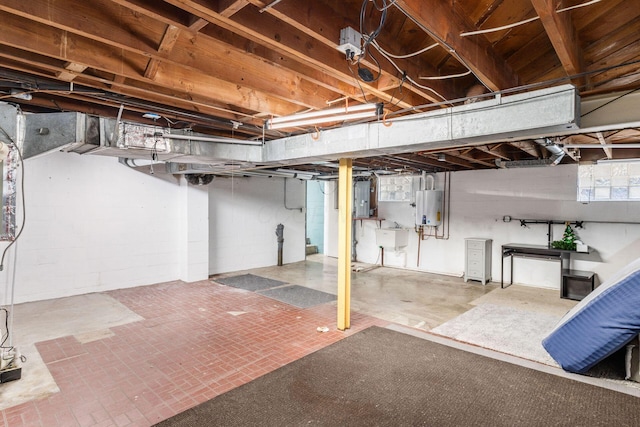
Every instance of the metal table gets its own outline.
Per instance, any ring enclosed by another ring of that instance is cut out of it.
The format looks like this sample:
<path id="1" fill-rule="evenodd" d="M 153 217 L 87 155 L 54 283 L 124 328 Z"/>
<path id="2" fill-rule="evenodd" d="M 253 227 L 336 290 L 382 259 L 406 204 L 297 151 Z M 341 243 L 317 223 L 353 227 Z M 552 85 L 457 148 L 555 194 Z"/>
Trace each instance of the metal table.
<path id="1" fill-rule="evenodd" d="M 577 252 L 570 250 L 554 249 L 545 245 L 515 244 L 511 243 L 502 245 L 501 272 L 501 288 L 505 288 L 504 283 L 504 261 L 505 257 L 510 257 L 510 280 L 509 287 L 513 282 L 513 258 L 515 257 L 540 259 L 544 260 L 559 261 L 560 266 L 559 273 L 560 282 L 562 285 L 563 274 L 563 270 L 570 270 L 570 254 Z"/>

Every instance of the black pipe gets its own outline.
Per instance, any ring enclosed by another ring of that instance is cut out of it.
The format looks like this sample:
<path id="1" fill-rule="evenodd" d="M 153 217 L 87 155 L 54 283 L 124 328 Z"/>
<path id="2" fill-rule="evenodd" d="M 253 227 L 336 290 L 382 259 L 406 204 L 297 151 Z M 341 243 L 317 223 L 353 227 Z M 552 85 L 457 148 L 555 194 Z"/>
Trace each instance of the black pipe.
<path id="1" fill-rule="evenodd" d="M 278 256 L 277 265 L 282 267 L 283 263 L 283 244 L 284 240 L 283 233 L 284 225 L 282 224 L 278 224 L 276 228 L 276 233 L 278 245 L 278 251 L 277 258 Z"/>

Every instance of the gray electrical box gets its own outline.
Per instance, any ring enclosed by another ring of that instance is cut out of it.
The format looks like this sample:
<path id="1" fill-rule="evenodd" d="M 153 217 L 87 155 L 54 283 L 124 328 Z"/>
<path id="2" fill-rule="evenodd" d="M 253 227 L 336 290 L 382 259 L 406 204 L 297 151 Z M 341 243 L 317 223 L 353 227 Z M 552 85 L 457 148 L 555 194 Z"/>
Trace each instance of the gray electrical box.
<path id="1" fill-rule="evenodd" d="M 370 204 L 371 184 L 368 180 L 366 181 L 356 181 L 354 191 L 354 216 L 357 218 L 370 218 Z"/>

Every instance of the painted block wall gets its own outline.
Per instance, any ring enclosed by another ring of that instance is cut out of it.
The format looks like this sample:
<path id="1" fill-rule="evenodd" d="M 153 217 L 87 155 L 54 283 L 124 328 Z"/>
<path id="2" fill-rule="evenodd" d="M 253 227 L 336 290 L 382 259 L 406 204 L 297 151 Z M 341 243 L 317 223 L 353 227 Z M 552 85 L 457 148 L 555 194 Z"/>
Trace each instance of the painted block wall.
<path id="1" fill-rule="evenodd" d="M 277 246 L 276 228 L 281 222 L 284 226 L 283 264 L 305 260 L 305 183 L 297 179 L 286 179 L 287 196 L 285 208 L 285 178 L 235 177 L 232 178 L 216 178 L 209 186 L 209 274 L 216 274 L 254 268 L 277 265 Z"/>
<path id="2" fill-rule="evenodd" d="M 178 184 L 165 181 L 128 168 L 118 163 L 117 158 L 55 153 L 25 161 L 25 198 L 27 219 L 24 231 L 17 243 L 17 253 L 13 247 L 0 275 L 0 303 L 7 304 L 15 259 L 15 303 L 25 302 L 175 280 L 180 277 L 180 224 L 185 215 L 179 202 L 181 189 Z"/>
<path id="3" fill-rule="evenodd" d="M 464 239 L 468 237 L 492 238 L 492 277 L 494 282 L 500 282 L 501 244 L 513 243 L 547 244 L 547 224 L 521 227 L 519 221 L 503 222 L 503 216 L 526 219 L 585 220 L 584 229 L 575 229 L 579 237 L 596 252 L 589 254 L 572 255 L 572 269 L 595 271 L 600 283 L 640 254 L 640 224 L 613 224 L 594 221 L 640 221 L 640 202 L 595 202 L 583 204 L 576 201 L 576 187 L 577 165 L 561 165 L 557 167 L 456 172 L 450 174 L 451 183 L 450 232 L 448 241 L 431 238 L 420 241 L 420 257 L 418 261 L 418 237 L 414 230 L 414 208 L 403 202 L 379 202 L 379 216 L 386 219 L 381 226 L 392 227 L 394 221 L 410 230 L 409 245 L 396 251 L 384 250 L 384 265 L 461 276 L 464 272 Z M 560 289 L 560 268 L 558 262 L 516 258 L 514 262 L 514 283 Z M 371 221 L 355 222 L 358 260 L 369 263 L 379 263 L 380 252 L 375 241 L 376 223 Z M 326 243 L 328 247 L 334 247 L 338 232 L 333 233 L 333 224 L 327 224 L 327 237 L 334 241 Z M 553 231 L 554 240 L 561 238 L 565 226 L 556 224 Z M 444 174 L 436 174 L 436 189 L 443 189 Z M 508 265 L 504 272 L 508 278 Z"/>
<path id="4" fill-rule="evenodd" d="M 311 180 L 306 182 L 307 190 L 307 195 L 306 206 L 307 212 L 306 225 L 307 237 L 310 241 L 312 245 L 316 245 L 320 254 L 324 254 L 324 193 L 325 183 L 317 180 Z"/>
<path id="5" fill-rule="evenodd" d="M 337 194 L 338 188 L 337 181 L 333 181 L 325 183 L 325 189 L 324 216 L 325 220 L 324 241 L 324 254 L 331 257 L 338 257 L 338 209 Z"/>
<path id="6" fill-rule="evenodd" d="M 180 279 L 189 282 L 208 279 L 209 261 L 209 243 L 208 239 L 209 231 L 209 191 L 207 186 L 196 186 L 188 184 L 184 176 L 180 176 L 180 202 L 182 218 L 179 224 L 180 240 L 181 245 L 180 249 L 181 261 Z"/>

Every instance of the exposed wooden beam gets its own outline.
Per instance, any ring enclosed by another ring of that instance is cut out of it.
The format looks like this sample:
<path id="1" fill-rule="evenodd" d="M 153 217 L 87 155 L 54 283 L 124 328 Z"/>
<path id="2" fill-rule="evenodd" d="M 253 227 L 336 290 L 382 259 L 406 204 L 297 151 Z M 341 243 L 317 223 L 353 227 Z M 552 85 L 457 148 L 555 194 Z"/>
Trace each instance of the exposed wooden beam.
<path id="1" fill-rule="evenodd" d="M 338 44 L 340 31 L 347 26 L 358 28 L 360 23 L 355 19 L 351 19 L 347 17 L 337 20 L 334 15 L 334 11 L 320 2 L 297 2 L 285 1 L 272 8 L 266 9 L 268 13 L 327 46 L 334 52 Z M 436 95 L 432 92 L 413 85 L 406 85 L 407 89 L 433 102 L 440 102 L 444 100 L 457 98 L 462 95 L 453 91 L 451 87 L 439 81 L 431 81 L 427 84 L 421 83 L 431 88 L 443 97 Z M 417 66 L 414 62 L 395 59 L 396 64 L 409 75 L 417 79 L 417 75 L 438 75 L 437 69 L 426 63 L 421 63 Z M 382 74 L 391 78 L 396 82 L 396 88 L 400 81 L 397 70 L 385 60 L 381 60 Z M 387 37 L 384 44 L 388 48 L 397 51 L 402 51 L 403 46 L 393 37 Z M 255 0 L 249 1 L 258 8 L 264 8 L 273 1 Z M 378 66 L 365 58 L 362 62 L 363 65 L 375 70 Z M 377 40 L 383 40 L 385 36 L 384 32 Z"/>
<path id="2" fill-rule="evenodd" d="M 449 170 L 454 170 L 458 168 L 449 163 L 445 161 L 440 161 L 433 157 L 430 153 L 421 152 L 416 154 L 420 159 L 420 161 L 436 169 Z"/>
<path id="3" fill-rule="evenodd" d="M 533 5 L 558 56 L 566 73 L 570 76 L 579 74 L 584 70 L 582 57 L 576 32 L 572 22 L 570 13 L 557 13 L 556 11 L 559 5 L 563 3 L 561 0 L 530 0 Z"/>
<path id="4" fill-rule="evenodd" d="M 446 49 L 459 58 L 465 65 L 471 69 L 481 82 L 491 90 L 496 91 L 519 86 L 519 78 L 507 63 L 493 48 L 484 36 L 461 37 L 460 34 L 465 31 L 476 30 L 449 2 L 433 1 L 428 3 L 421 0 L 398 0 L 395 4 L 408 16 L 429 33 L 433 34 L 437 40 Z"/>
<path id="5" fill-rule="evenodd" d="M 168 25 L 163 36 L 158 49 L 158 53 L 164 55 L 168 55 L 171 51 L 176 43 L 181 31 L 179 28 L 172 25 Z M 144 74 L 145 77 L 153 80 L 155 77 L 161 60 L 154 58 L 150 59 Z"/>
<path id="6" fill-rule="evenodd" d="M 603 147 L 602 148 L 606 155 L 608 159 L 612 159 L 613 157 L 612 153 L 612 149 L 606 146 L 607 143 L 602 133 L 600 132 L 596 132 L 596 136 L 598 140 Z"/>
<path id="7" fill-rule="evenodd" d="M 330 76 L 364 91 L 385 101 L 394 101 L 393 95 L 380 89 L 374 84 L 370 84 L 360 81 L 359 84 L 348 69 L 348 65 L 341 53 L 335 49 L 337 45 L 340 27 L 336 31 L 336 38 L 331 47 L 323 42 L 324 38 L 318 39 L 319 35 L 312 36 L 299 31 L 304 27 L 301 23 L 296 26 L 286 25 L 296 21 L 289 18 L 287 23 L 274 16 L 276 8 L 267 9 L 270 15 L 258 13 L 255 9 L 246 8 L 229 19 L 224 17 L 196 1 L 192 0 L 165 0 L 171 3 L 239 35 L 283 54 L 296 61 L 311 65 Z M 408 108 L 425 103 L 425 99 L 433 101 L 442 99 L 427 91 L 420 90 L 421 100 L 413 102 L 409 96 L 397 104 L 399 108 Z M 332 14 L 325 17 L 312 20 L 323 29 L 327 26 L 338 26 Z M 307 3 L 301 8 L 303 4 L 298 2 L 294 6 L 297 13 L 311 8 L 315 12 L 321 5 L 314 3 Z M 394 78 L 399 84 L 400 80 L 395 69 L 382 61 L 383 72 Z M 445 85 L 438 82 L 439 91 L 443 96 L 448 97 L 449 92 Z M 414 92 L 420 89 L 410 88 L 408 84 L 406 87 Z M 278 8 L 286 6 L 285 2 L 278 5 Z"/>
<path id="8" fill-rule="evenodd" d="M 123 75 L 117 75 L 111 79 L 97 77 L 92 75 L 83 74 L 76 79 L 78 84 L 103 90 L 107 89 L 114 93 L 118 93 L 133 99 L 141 99 L 160 104 L 167 104 L 184 110 L 212 116 L 250 123 L 261 126 L 263 120 L 251 115 L 231 110 L 225 105 L 195 94 L 186 94 L 164 88 L 160 86 L 131 79 L 127 80 Z M 13 56 L 5 50 L 0 50 L 0 57 L 13 61 L 19 61 L 14 63 L 4 60 L 3 64 L 6 68 L 38 77 L 53 78 L 56 73 L 64 70 L 59 66 L 48 64 L 37 61 L 30 61 L 22 57 Z"/>
<path id="9" fill-rule="evenodd" d="M 484 145 L 478 146 L 473 147 L 478 150 L 504 160 L 514 160 L 509 155 L 505 147 L 498 144 L 490 148 Z"/>
<path id="10" fill-rule="evenodd" d="M 227 85 L 229 94 L 236 92 L 235 102 L 246 108 L 278 115 L 291 113 L 304 108 L 322 108 L 326 106 L 325 101 L 336 97 L 335 93 L 320 89 L 292 72 L 273 65 L 208 37 L 199 38 L 195 41 L 177 41 L 178 45 L 189 44 L 179 49 L 177 45 L 169 57 L 163 57 L 153 49 L 141 50 L 140 43 L 132 42 L 123 53 L 124 43 L 108 41 L 107 34 L 98 35 L 85 31 L 78 35 L 65 29 L 69 23 L 63 24 L 59 20 L 66 20 L 64 14 L 56 15 L 56 21 L 49 20 L 47 25 L 17 17 L 11 18 L 0 10 L 0 20 L 8 23 L 7 30 L 0 33 L 0 43 L 28 49 L 39 54 L 79 63 L 134 79 L 144 79 L 143 70 L 147 68 L 149 56 L 160 60 L 165 67 L 180 71 L 173 77 L 165 74 L 162 81 L 173 87 L 213 94 Z M 59 41 L 58 45 L 42 43 L 42 38 Z M 225 99 L 220 91 L 218 98 L 229 103 L 233 98 Z M 199 90 L 195 81 L 203 82 L 204 86 Z M 89 40 L 106 42 L 110 44 L 95 44 Z M 160 77 L 156 72 L 156 79 L 161 85 Z M 100 13 L 87 10 L 87 14 Z M 43 0 L 32 0 L 39 3 Z"/>
<path id="11" fill-rule="evenodd" d="M 458 159 L 458 160 L 462 159 L 467 161 L 471 163 L 479 164 L 491 168 L 495 168 L 495 161 L 487 161 L 483 159 L 479 159 L 472 153 L 474 149 L 473 147 L 466 150 L 462 150 L 458 152 L 452 152 L 451 154 L 455 155 Z M 475 166 L 472 167 L 476 168 Z"/>
<path id="12" fill-rule="evenodd" d="M 240 10 L 249 4 L 249 0 L 218 0 L 218 13 L 222 16 L 227 17 L 227 18 L 232 16 Z"/>
<path id="13" fill-rule="evenodd" d="M 541 157 L 537 144 L 529 141 L 517 141 L 509 143 L 514 147 L 517 148 L 527 154 L 536 159 Z"/>
<path id="14" fill-rule="evenodd" d="M 209 24 L 208 21 L 205 20 L 201 18 L 196 17 L 193 21 L 189 26 L 188 28 L 193 32 L 198 32 L 203 29 L 203 28 Z M 173 25 L 171 24 L 167 24 L 171 26 Z"/>
<path id="15" fill-rule="evenodd" d="M 441 153 L 445 158 L 445 162 L 447 162 L 464 168 L 471 169 L 475 169 L 475 167 L 472 163 L 476 163 L 491 167 L 496 166 L 486 162 L 475 160 L 470 156 L 466 155 L 458 150 L 449 150 L 445 153 Z M 438 154 L 430 154 L 431 157 L 437 161 Z"/>
<path id="16" fill-rule="evenodd" d="M 73 81 L 79 73 L 82 73 L 88 66 L 72 62 L 67 62 L 64 67 L 66 69 L 57 73 L 56 76 L 58 79 L 66 81 Z"/>

